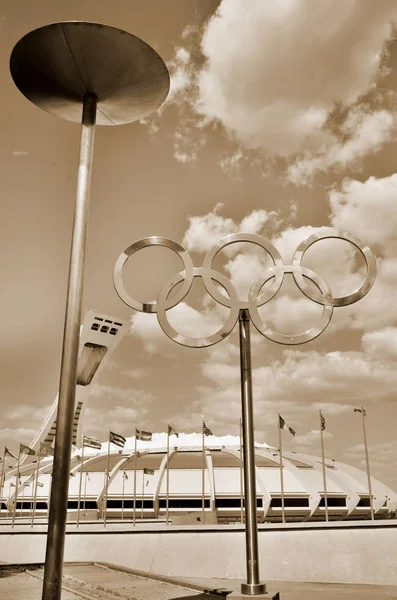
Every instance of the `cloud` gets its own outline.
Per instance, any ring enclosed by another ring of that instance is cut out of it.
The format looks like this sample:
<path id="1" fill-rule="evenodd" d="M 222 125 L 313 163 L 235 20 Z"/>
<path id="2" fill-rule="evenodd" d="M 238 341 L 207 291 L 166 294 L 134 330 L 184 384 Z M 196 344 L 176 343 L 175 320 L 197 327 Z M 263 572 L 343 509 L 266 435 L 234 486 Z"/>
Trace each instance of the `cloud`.
<path id="1" fill-rule="evenodd" d="M 183 36 L 171 65 L 173 83 L 170 100 L 183 107 L 187 138 L 194 139 L 194 130 L 202 132 L 220 124 L 232 144 L 231 154 L 220 159 L 220 167 L 234 178 L 237 174 L 245 151 L 255 149 L 263 162 L 278 156 L 290 161 L 286 175 L 297 184 L 307 183 L 315 173 L 346 164 L 378 150 L 390 138 L 395 126 L 395 117 L 377 85 L 380 77 L 386 72 L 383 62 L 385 46 L 392 36 L 392 24 L 396 17 L 393 0 L 381 0 L 375 4 L 351 0 L 343 3 L 336 12 L 333 0 L 324 0 L 314 6 L 303 0 L 281 0 L 275 1 L 251 0 L 249 13 L 244 0 L 222 0 L 214 14 L 200 31 L 197 27 L 193 36 Z M 183 126 L 177 131 L 183 138 Z M 178 149 L 186 163 L 185 153 Z M 186 117 L 187 105 L 192 108 Z M 185 148 L 189 146 L 185 137 Z"/>
<path id="2" fill-rule="evenodd" d="M 318 446 L 320 442 L 320 430 L 310 430 L 307 434 L 301 435 L 295 435 L 294 441 L 297 447 L 305 447 L 313 445 Z M 325 430 L 323 433 L 323 438 L 328 439 L 333 438 L 333 434 Z"/>
<path id="3" fill-rule="evenodd" d="M 134 368 L 122 371 L 121 374 L 130 377 L 134 379 L 142 379 L 148 377 L 151 372 L 151 369 L 147 368 L 142 368 L 136 367 L 138 368 Z"/>
<path id="4" fill-rule="evenodd" d="M 344 167 L 350 163 L 364 157 L 369 154 L 378 152 L 386 142 L 391 142 L 395 124 L 395 116 L 389 110 L 379 110 L 372 113 L 365 111 L 360 107 L 351 110 L 346 120 L 340 128 L 340 137 L 330 136 L 328 141 L 317 154 L 310 154 L 306 157 L 300 158 L 287 169 L 287 176 L 292 182 L 298 185 L 305 185 L 309 183 L 313 176 L 319 172 L 326 172 L 332 167 Z"/>
<path id="5" fill-rule="evenodd" d="M 186 232 L 182 243 L 189 251 L 206 252 L 224 236 L 235 233 L 247 233 L 258 234 L 264 231 L 265 225 L 268 225 L 271 230 L 274 226 L 275 212 L 269 212 L 263 209 L 253 211 L 243 219 L 240 223 L 236 223 L 233 219 L 221 216 L 219 213 L 224 206 L 219 202 L 210 213 L 202 216 L 188 216 L 189 226 Z"/>
<path id="6" fill-rule="evenodd" d="M 27 156 L 28 154 L 28 152 L 24 151 L 16 151 L 16 150 L 12 152 L 12 155 L 15 156 L 19 157 L 22 156 Z"/>

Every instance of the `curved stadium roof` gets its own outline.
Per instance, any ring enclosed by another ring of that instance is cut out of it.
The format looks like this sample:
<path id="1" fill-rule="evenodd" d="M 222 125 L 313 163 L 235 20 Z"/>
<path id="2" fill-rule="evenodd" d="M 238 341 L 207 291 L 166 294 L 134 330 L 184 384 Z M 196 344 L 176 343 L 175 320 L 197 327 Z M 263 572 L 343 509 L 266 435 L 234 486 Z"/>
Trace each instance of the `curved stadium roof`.
<path id="1" fill-rule="evenodd" d="M 205 519 L 212 522 L 233 522 L 241 519 L 241 483 L 242 477 L 239 438 L 206 436 L 204 457 L 198 434 L 181 435 L 176 446 L 172 445 L 168 467 L 169 493 L 168 505 L 170 518 L 181 519 L 195 513 L 199 521 L 203 503 L 203 467 L 204 471 L 204 499 Z M 134 513 L 134 486 L 136 499 L 135 519 L 163 521 L 166 515 L 167 459 L 164 434 L 153 435 L 154 441 L 138 443 L 138 456 L 127 449 L 110 455 L 109 466 L 110 472 L 106 519 L 131 518 Z M 284 452 L 283 457 L 284 504 L 286 521 L 322 520 L 326 517 L 321 458 L 300 453 Z M 356 468 L 334 460 L 326 459 L 327 498 L 329 519 L 370 519 L 370 505 L 366 473 Z M 76 511 L 79 498 L 80 476 L 82 484 L 80 500 L 81 518 L 102 518 L 103 514 L 108 456 L 103 450 L 99 453 L 86 448 L 83 464 L 81 464 L 81 450 L 72 457 L 68 508 L 72 513 Z M 259 522 L 281 521 L 281 511 L 280 457 L 277 450 L 264 444 L 256 444 L 257 509 Z M 397 509 L 397 493 L 372 477 L 375 518 L 385 518 Z M 35 463 L 21 466 L 17 508 L 19 514 L 29 514 L 34 493 Z M 41 459 L 37 492 L 37 514 L 44 516 L 47 510 L 53 459 Z M 2 508 L 10 507 L 15 493 L 15 470 L 8 472 L 3 493 Z"/>

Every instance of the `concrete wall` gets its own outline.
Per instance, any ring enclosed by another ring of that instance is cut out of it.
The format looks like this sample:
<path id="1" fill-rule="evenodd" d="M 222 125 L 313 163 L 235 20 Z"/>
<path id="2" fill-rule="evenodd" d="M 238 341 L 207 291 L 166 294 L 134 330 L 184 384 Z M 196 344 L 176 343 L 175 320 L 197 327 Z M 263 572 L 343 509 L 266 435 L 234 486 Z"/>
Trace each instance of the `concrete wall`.
<path id="1" fill-rule="evenodd" d="M 275 525 L 260 526 L 259 539 L 261 577 L 265 580 L 346 583 L 388 584 L 397 586 L 397 523 L 389 520 L 373 523 L 350 523 Z M 110 524 L 105 530 L 101 525 L 85 525 L 78 529 L 74 526 L 68 526 L 65 549 L 65 561 L 102 561 L 154 573 L 181 577 L 190 576 L 198 577 L 245 578 L 245 542 L 244 531 L 239 527 L 208 526 L 199 528 L 188 526 L 181 527 L 169 526 L 167 530 L 151 527 L 126 530 L 127 525 Z M 20 526 L 12 531 L 9 527 L 2 525 L 0 531 L 0 561 L 12 563 L 44 562 L 46 537 L 45 530 L 38 531 Z"/>

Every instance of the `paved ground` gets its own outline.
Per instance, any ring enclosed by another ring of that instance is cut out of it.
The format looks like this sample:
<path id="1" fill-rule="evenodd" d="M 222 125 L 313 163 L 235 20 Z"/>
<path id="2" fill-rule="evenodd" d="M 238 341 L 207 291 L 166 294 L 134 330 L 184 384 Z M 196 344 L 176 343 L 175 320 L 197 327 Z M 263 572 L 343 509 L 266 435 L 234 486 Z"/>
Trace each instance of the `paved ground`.
<path id="1" fill-rule="evenodd" d="M 289 582 L 280 582 L 266 581 L 267 588 L 269 595 L 280 592 L 280 600 L 397 600 L 397 586 L 364 585 L 350 584 L 301 583 Z M 180 580 L 196 584 L 201 585 L 209 589 L 216 589 L 239 590 L 242 580 L 218 579 L 191 578 Z"/>
<path id="2" fill-rule="evenodd" d="M 147 574 L 145 576 L 125 569 L 111 568 L 103 564 L 65 564 L 64 569 L 62 600 L 214 600 L 223 596 L 229 591 L 239 590 L 239 580 L 193 578 L 176 580 Z M 267 581 L 267 586 L 270 598 L 276 592 L 280 592 L 280 600 L 397 600 L 397 586 L 387 586 L 274 582 Z M 29 566 L 28 570 L 22 566 L 0 565 L 0 600 L 41 600 L 43 571 L 42 567 Z M 204 589 L 213 593 L 205 593 Z"/>

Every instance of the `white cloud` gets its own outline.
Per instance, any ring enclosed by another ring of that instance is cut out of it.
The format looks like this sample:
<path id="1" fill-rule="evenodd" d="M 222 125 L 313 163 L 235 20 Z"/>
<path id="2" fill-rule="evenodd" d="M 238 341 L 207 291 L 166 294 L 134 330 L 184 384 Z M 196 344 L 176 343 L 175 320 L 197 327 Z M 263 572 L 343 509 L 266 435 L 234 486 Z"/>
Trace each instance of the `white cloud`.
<path id="1" fill-rule="evenodd" d="M 310 430 L 307 434 L 301 435 L 295 435 L 294 441 L 297 447 L 305 447 L 314 445 L 318 446 L 320 442 L 320 429 L 316 430 Z M 325 439 L 330 439 L 334 435 L 326 430 L 322 432 Z"/>
<path id="2" fill-rule="evenodd" d="M 27 156 L 28 154 L 28 152 L 26 151 L 16 151 L 16 150 L 12 152 L 12 155 L 15 156 L 19 157 L 22 156 Z"/>
<path id="3" fill-rule="evenodd" d="M 233 219 L 224 217 L 219 214 L 224 205 L 219 202 L 211 212 L 203 216 L 189 216 L 189 226 L 185 234 L 182 244 L 190 251 L 205 252 L 220 240 L 224 236 L 235 233 L 246 233 L 259 234 L 263 232 L 266 224 L 272 229 L 276 212 L 269 212 L 263 209 L 253 211 L 243 219 L 240 223 L 236 223 Z M 229 255 L 234 253 L 232 250 Z"/>
<path id="4" fill-rule="evenodd" d="M 364 112 L 362 108 L 351 111 L 341 128 L 340 137 L 330 136 L 318 153 L 310 154 L 306 157 L 300 158 L 287 169 L 288 178 L 297 185 L 304 185 L 310 182 L 311 178 L 318 172 L 326 172 L 332 167 L 344 167 L 350 163 L 369 154 L 378 152 L 386 142 L 390 142 L 395 125 L 395 116 L 388 110 L 379 110 L 372 113 Z"/>
<path id="5" fill-rule="evenodd" d="M 385 44 L 392 36 L 392 23 L 396 17 L 393 0 L 381 0 L 375 4 L 354 0 L 343 2 L 336 11 L 333 0 L 325 0 L 314 5 L 303 0 L 251 0 L 248 12 L 245 0 L 222 0 L 216 12 L 206 24 L 202 32 L 196 30 L 193 37 L 183 39 L 171 65 L 174 82 L 171 100 L 193 108 L 188 119 L 191 137 L 194 128 L 202 130 L 206 124 L 221 124 L 234 145 L 231 155 L 219 161 L 221 168 L 233 177 L 237 176 L 244 150 L 255 149 L 268 159 L 279 156 L 292 160 L 288 173 L 289 178 L 299 184 L 305 183 L 317 172 L 348 163 L 380 148 L 390 137 L 394 127 L 395 117 L 386 107 L 380 107 L 381 92 L 377 92 L 377 107 L 374 111 L 369 104 L 361 103 L 364 95 L 376 91 L 377 81 L 386 71 L 381 63 Z M 201 61 L 197 59 L 198 38 L 201 34 Z"/>
<path id="6" fill-rule="evenodd" d="M 362 239 L 370 246 L 379 247 L 386 257 L 397 256 L 397 215 L 396 206 L 397 184 L 397 173 L 388 177 L 382 178 L 369 177 L 364 183 L 347 178 L 343 183 L 340 190 L 333 189 L 329 194 L 329 199 L 331 210 L 331 220 L 332 226 L 343 231 L 348 231 Z"/>

